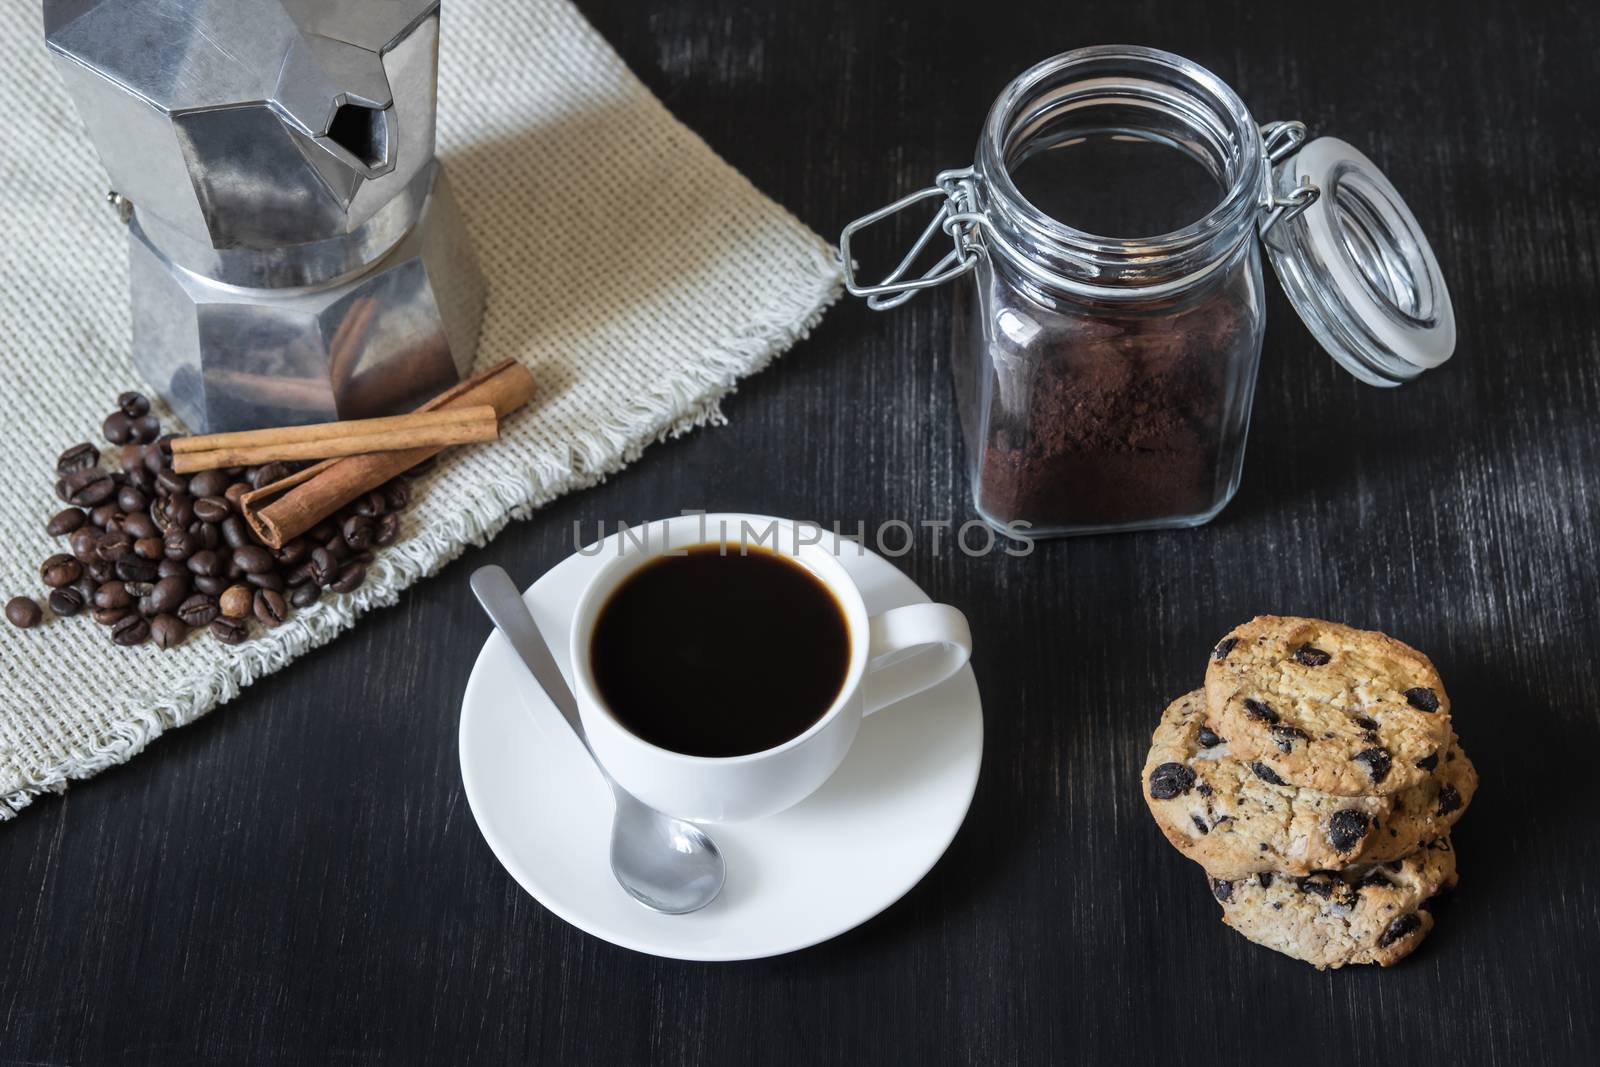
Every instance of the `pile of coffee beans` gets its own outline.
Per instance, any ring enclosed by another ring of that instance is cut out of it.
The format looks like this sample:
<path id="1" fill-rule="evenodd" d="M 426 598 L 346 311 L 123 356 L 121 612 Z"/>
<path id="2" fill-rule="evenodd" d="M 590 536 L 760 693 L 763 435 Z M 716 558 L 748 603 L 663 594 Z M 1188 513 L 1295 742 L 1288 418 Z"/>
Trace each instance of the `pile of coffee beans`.
<path id="1" fill-rule="evenodd" d="M 116 471 L 102 464 L 102 451 L 87 441 L 67 448 L 57 459 L 55 493 L 66 506 L 46 521 L 46 532 L 66 540 L 66 551 L 46 558 L 39 571 L 50 613 L 60 618 L 84 614 L 108 629 L 111 641 L 127 647 L 152 642 L 164 650 L 182 643 L 193 630 L 206 629 L 217 640 L 234 646 L 250 638 L 253 627 L 277 628 L 297 609 L 315 604 L 325 590 L 346 594 L 362 584 L 375 549 L 398 539 L 401 511 L 411 502 L 408 482 L 396 477 L 275 551 L 259 542 L 240 513 L 239 496 L 295 472 L 297 465 L 277 463 L 180 475 L 172 470 L 169 442 L 144 395 L 127 391 L 101 426 L 102 437 L 115 447 Z M 36 599 L 16 595 L 5 604 L 5 617 L 14 627 L 31 628 L 43 622 L 46 614 Z"/>

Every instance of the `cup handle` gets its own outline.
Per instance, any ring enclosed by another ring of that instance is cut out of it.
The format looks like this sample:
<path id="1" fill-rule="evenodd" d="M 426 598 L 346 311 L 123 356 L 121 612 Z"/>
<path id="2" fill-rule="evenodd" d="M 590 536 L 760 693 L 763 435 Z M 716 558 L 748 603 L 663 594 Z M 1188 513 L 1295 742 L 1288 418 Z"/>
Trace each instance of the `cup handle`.
<path id="1" fill-rule="evenodd" d="M 865 714 L 870 714 L 925 690 L 951 677 L 967 663 L 971 653 L 970 627 L 964 615 L 956 608 L 942 604 L 915 604 L 888 610 L 870 618 L 868 661 L 861 687 Z"/>

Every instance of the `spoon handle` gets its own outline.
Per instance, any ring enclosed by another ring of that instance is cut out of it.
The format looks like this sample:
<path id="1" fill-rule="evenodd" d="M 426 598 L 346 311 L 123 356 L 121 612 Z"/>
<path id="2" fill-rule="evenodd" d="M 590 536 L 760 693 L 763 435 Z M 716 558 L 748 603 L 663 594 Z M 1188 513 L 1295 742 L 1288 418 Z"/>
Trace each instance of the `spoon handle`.
<path id="1" fill-rule="evenodd" d="M 574 696 L 561 673 L 551 650 L 539 631 L 518 589 L 504 568 L 496 565 L 479 568 L 470 578 L 470 586 L 482 607 L 594 759 Z"/>

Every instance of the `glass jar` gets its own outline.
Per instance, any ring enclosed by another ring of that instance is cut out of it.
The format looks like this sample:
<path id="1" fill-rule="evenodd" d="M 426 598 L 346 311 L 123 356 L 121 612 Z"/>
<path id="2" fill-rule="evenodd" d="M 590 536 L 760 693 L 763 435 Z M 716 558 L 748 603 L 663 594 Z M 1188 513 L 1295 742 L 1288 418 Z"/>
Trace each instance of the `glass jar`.
<path id="1" fill-rule="evenodd" d="M 1264 243 L 1286 293 L 1321 344 L 1350 371 L 1371 384 L 1396 385 L 1449 358 L 1455 343 L 1448 294 L 1428 243 L 1398 194 L 1364 155 L 1330 137 L 1305 144 L 1305 128 L 1294 121 L 1258 127 L 1240 98 L 1214 74 L 1179 56 L 1145 47 L 1111 46 L 1076 50 L 1040 63 L 1011 82 L 988 113 L 972 168 L 941 173 L 934 185 L 850 224 L 840 238 L 848 289 L 879 309 L 894 307 L 923 289 L 957 278 L 951 363 L 974 501 L 980 517 L 1011 535 L 1042 536 L 1199 525 L 1218 514 L 1238 488 L 1265 324 L 1261 248 Z M 861 229 L 925 199 L 940 202 L 935 217 L 894 272 L 875 286 L 857 280 L 850 242 Z M 950 251 L 922 276 L 906 276 L 941 232 L 953 242 Z"/>

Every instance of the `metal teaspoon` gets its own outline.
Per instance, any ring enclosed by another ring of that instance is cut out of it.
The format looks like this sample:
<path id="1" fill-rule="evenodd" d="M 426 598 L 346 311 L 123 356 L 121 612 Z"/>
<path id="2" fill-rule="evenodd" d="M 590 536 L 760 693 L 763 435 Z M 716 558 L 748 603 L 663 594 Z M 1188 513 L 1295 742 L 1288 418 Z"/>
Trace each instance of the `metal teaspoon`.
<path id="1" fill-rule="evenodd" d="M 575 733 L 613 793 L 615 807 L 609 856 L 614 876 L 625 891 L 643 905 L 666 914 L 685 914 L 704 908 L 720 894 L 725 878 L 725 863 L 715 843 L 699 827 L 651 809 L 618 786 L 594 756 L 581 721 L 575 699 L 513 581 L 501 566 L 486 566 L 474 572 L 469 583 L 480 604 Z"/>

